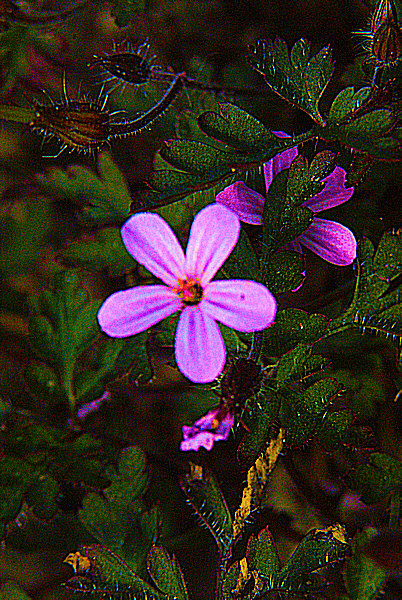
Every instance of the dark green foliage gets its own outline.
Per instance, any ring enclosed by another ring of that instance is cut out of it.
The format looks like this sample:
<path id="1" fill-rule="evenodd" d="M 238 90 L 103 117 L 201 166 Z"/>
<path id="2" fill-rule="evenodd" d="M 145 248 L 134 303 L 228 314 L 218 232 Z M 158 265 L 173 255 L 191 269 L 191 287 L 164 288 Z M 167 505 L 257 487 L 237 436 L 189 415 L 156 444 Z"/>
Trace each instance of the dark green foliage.
<path id="1" fill-rule="evenodd" d="M 164 593 L 169 596 L 173 596 L 179 600 L 188 600 L 188 595 L 186 586 L 180 566 L 173 554 L 172 559 L 164 548 L 153 546 L 148 554 L 147 561 L 147 568 L 156 586 Z"/>
<path id="2" fill-rule="evenodd" d="M 128 447 L 121 451 L 117 465 L 117 469 L 110 467 L 104 473 L 111 483 L 102 493 L 90 493 L 83 499 L 83 507 L 79 512 L 79 518 L 86 528 L 102 544 L 118 553 L 136 571 L 140 570 L 150 546 L 155 542 L 159 526 L 159 514 L 156 507 L 148 511 L 141 498 L 145 493 L 148 483 L 148 476 L 145 472 L 145 457 L 142 451 L 136 447 Z"/>
<path id="3" fill-rule="evenodd" d="M 96 340 L 100 333 L 96 317 L 102 302 L 98 300 L 88 301 L 87 295 L 79 286 L 79 275 L 73 271 L 64 271 L 55 276 L 51 290 L 43 290 L 41 294 L 32 300 L 33 313 L 30 322 L 30 343 L 37 354 L 55 368 L 58 381 L 52 380 L 52 372 L 48 370 L 48 380 L 43 387 L 44 372 L 36 374 L 36 383 L 33 387 L 33 392 L 38 391 L 43 393 L 43 388 L 48 388 L 51 395 L 57 390 L 64 395 L 73 411 L 79 397 L 74 387 L 74 373 L 78 358 L 83 351 Z M 32 366 L 27 380 L 34 381 Z M 89 391 L 87 384 L 85 392 Z"/>
<path id="4" fill-rule="evenodd" d="M 274 324 L 264 332 L 264 339 L 263 354 L 279 356 L 294 348 L 300 342 L 310 344 L 320 339 L 327 327 L 328 320 L 324 315 L 316 314 L 310 314 L 298 309 L 287 309 L 279 312 L 278 313 Z"/>
<path id="5" fill-rule="evenodd" d="M 268 40 L 259 40 L 256 45 L 251 47 L 247 59 L 250 65 L 257 71 L 263 75 L 266 82 L 274 92 L 304 111 L 308 114 L 318 123 L 323 124 L 323 119 L 319 111 L 318 103 L 332 75 L 334 67 L 331 58 L 331 51 L 329 47 L 325 47 L 316 55 L 309 60 L 310 50 L 310 43 L 303 39 L 299 40 L 293 47 L 290 53 L 286 44 L 283 40 L 277 37 L 274 41 Z"/>
<path id="6" fill-rule="evenodd" d="M 367 332 L 393 341 L 399 345 L 402 333 L 402 321 L 400 299 L 401 282 L 399 277 L 402 270 L 402 243 L 399 232 L 387 232 L 382 237 L 376 250 L 371 242 L 367 239 L 361 240 L 358 249 L 359 268 L 354 296 L 350 306 L 342 315 L 332 321 L 329 327 L 332 332 L 347 326 L 352 327 L 359 327 L 363 332 Z"/>
<path id="7" fill-rule="evenodd" d="M 126 27 L 134 17 L 138 13 L 143 11 L 146 4 L 144 0 L 113 0 L 112 3 L 111 13 L 115 20 L 118 27 Z"/>
<path id="8" fill-rule="evenodd" d="M 362 553 L 365 544 L 375 537 L 377 530 L 370 527 L 356 535 L 353 544 L 353 556 L 347 561 L 344 576 L 345 583 L 349 600 L 375 600 L 381 592 L 387 580 L 387 575 L 384 570 L 375 565 L 371 560 Z"/>
<path id="9" fill-rule="evenodd" d="M 190 463 L 190 473 L 181 480 L 181 486 L 189 502 L 199 516 L 208 528 L 214 537 L 219 549 L 220 553 L 224 554 L 229 547 L 233 535 L 232 526 L 232 519 L 224 498 L 214 475 L 208 470 L 198 465 Z"/>
<path id="10" fill-rule="evenodd" d="M 98 164 L 99 177 L 91 168 L 75 165 L 71 167 L 66 171 L 55 167 L 39 180 L 43 186 L 57 196 L 68 199 L 80 209 L 81 218 L 88 224 L 121 224 L 128 218 L 131 199 L 125 178 L 108 152 L 99 153 Z"/>
<path id="11" fill-rule="evenodd" d="M 370 455 L 366 464 L 362 464 L 348 472 L 346 479 L 349 486 L 361 492 L 361 500 L 367 504 L 373 504 L 380 501 L 392 491 L 400 489 L 402 484 L 402 465 L 398 460 L 386 454 L 380 453 L 374 453 Z"/>

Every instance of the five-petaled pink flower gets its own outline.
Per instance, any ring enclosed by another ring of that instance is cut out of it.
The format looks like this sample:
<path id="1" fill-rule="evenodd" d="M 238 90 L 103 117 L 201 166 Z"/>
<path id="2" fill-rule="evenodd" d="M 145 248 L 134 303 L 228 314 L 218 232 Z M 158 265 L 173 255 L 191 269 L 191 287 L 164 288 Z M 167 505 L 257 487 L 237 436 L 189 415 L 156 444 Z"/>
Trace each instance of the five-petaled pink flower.
<path id="1" fill-rule="evenodd" d="M 316 213 L 335 207 L 349 200 L 354 191 L 353 187 L 345 188 L 345 170 L 340 167 L 336 167 L 331 174 L 321 181 L 326 184 L 322 191 L 302 204 L 313 212 L 314 216 L 312 223 L 303 233 L 290 243 L 286 244 L 286 248 L 301 253 L 301 244 L 308 248 L 328 262 L 342 267 L 351 264 L 356 257 L 356 240 L 352 232 L 344 226 L 336 222 L 315 217 Z M 226 188 L 216 196 L 216 200 L 234 211 L 242 221 L 250 224 L 261 225 L 265 198 L 261 195 L 247 187 L 243 182 L 236 182 Z M 297 148 L 291 148 L 280 153 L 263 166 L 266 186 L 268 191 L 274 177 L 283 170 L 289 168 L 293 160 L 298 154 Z M 290 137 L 282 132 L 273 132 L 279 137 Z"/>
<path id="2" fill-rule="evenodd" d="M 276 302 L 270 291 L 260 283 L 246 280 L 212 280 L 235 246 L 240 232 L 240 223 L 236 214 L 218 203 L 206 207 L 197 214 L 192 224 L 187 247 L 186 255 L 171 228 L 159 215 L 151 213 L 139 213 L 131 217 L 122 228 L 122 239 L 129 253 L 165 284 L 134 287 L 114 294 L 107 298 L 97 314 L 101 329 L 111 337 L 125 337 L 134 335 L 149 328 L 177 311 L 181 311 L 175 335 L 175 355 L 178 368 L 189 379 L 198 383 L 214 381 L 224 367 L 226 355 L 223 339 L 216 321 L 236 330 L 247 332 L 266 329 L 273 321 L 276 311 Z"/>

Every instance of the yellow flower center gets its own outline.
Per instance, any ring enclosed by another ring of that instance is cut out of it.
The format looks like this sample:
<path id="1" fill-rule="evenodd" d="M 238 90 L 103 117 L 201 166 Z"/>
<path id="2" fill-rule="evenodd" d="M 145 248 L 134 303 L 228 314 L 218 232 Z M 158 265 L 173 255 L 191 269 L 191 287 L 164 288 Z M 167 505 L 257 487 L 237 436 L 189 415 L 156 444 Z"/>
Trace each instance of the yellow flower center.
<path id="1" fill-rule="evenodd" d="M 203 289 L 201 285 L 198 281 L 192 279 L 190 280 L 184 279 L 186 280 L 178 279 L 178 286 L 175 290 L 182 301 L 184 305 L 190 306 L 196 305 L 201 301 L 203 294 Z"/>

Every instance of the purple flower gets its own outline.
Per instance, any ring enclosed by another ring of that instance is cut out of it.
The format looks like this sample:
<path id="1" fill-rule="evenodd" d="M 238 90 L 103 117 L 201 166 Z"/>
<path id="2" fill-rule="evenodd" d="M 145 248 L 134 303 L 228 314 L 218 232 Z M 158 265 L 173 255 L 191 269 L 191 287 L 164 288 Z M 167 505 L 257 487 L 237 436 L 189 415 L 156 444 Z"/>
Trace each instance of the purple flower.
<path id="1" fill-rule="evenodd" d="M 210 411 L 198 420 L 191 426 L 182 426 L 183 438 L 184 438 L 180 445 L 180 450 L 185 451 L 193 450 L 196 451 L 202 446 L 207 450 L 211 450 L 215 441 L 227 440 L 234 421 L 234 414 L 228 411 L 221 419 L 220 414 L 220 409 L 217 408 Z"/>
<path id="2" fill-rule="evenodd" d="M 317 218 L 315 215 L 321 211 L 335 207 L 349 200 L 354 191 L 353 187 L 345 188 L 345 170 L 337 166 L 332 173 L 322 180 L 325 184 L 324 189 L 316 195 L 302 204 L 313 212 L 314 216 L 312 223 L 303 233 L 290 243 L 286 244 L 286 248 L 301 253 L 301 245 L 307 247 L 328 262 L 336 265 L 345 266 L 351 264 L 356 257 L 356 240 L 352 232 L 347 228 L 339 223 L 324 219 Z M 242 221 L 255 225 L 261 225 L 265 198 L 261 195 L 247 187 L 243 182 L 237 182 L 225 188 L 215 199 L 234 211 Z M 283 170 L 289 168 L 292 162 L 298 153 L 297 147 L 281 152 L 263 166 L 264 170 L 266 189 L 268 190 L 274 177 Z M 282 132 L 273 132 L 279 137 L 290 137 Z"/>
<path id="3" fill-rule="evenodd" d="M 195 382 L 204 383 L 214 380 L 224 367 L 226 355 L 224 343 L 216 320 L 233 329 L 247 332 L 266 329 L 273 321 L 276 311 L 276 302 L 269 290 L 260 283 L 246 280 L 211 280 L 233 250 L 240 232 L 240 222 L 235 213 L 218 204 L 212 204 L 200 211 L 193 221 L 185 255 L 173 231 L 161 217 L 152 213 L 139 213 L 131 217 L 122 228 L 122 239 L 129 253 L 165 284 L 136 287 L 113 294 L 104 303 L 97 314 L 101 330 L 113 337 L 125 337 L 134 335 L 147 329 L 177 311 L 181 311 L 175 335 L 175 354 L 178 367 L 187 378 Z"/>

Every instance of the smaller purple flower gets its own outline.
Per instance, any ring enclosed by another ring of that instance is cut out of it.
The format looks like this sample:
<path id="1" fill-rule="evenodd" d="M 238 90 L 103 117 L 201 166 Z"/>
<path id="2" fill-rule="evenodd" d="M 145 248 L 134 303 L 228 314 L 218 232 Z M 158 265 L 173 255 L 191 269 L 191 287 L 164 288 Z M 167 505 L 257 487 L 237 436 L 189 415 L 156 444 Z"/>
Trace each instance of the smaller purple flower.
<path id="1" fill-rule="evenodd" d="M 210 411 L 205 415 L 199 419 L 191 426 L 182 426 L 183 438 L 184 438 L 180 445 L 181 451 L 187 451 L 191 450 L 196 451 L 203 447 L 210 452 L 215 442 L 227 439 L 234 422 L 234 417 L 233 413 L 229 411 L 222 415 L 220 407 Z"/>
<path id="2" fill-rule="evenodd" d="M 341 224 L 325 219 L 321 219 L 315 216 L 319 212 L 339 205 L 349 200 L 354 191 L 354 187 L 345 188 L 346 171 L 340 167 L 336 167 L 331 174 L 322 180 L 325 185 L 323 190 L 301 205 L 313 211 L 314 217 L 312 223 L 303 233 L 290 243 L 286 244 L 286 248 L 301 253 L 301 245 L 307 247 L 323 259 L 332 264 L 342 266 L 350 265 L 356 257 L 356 240 L 352 232 Z M 243 182 L 237 182 L 223 189 L 217 196 L 216 200 L 234 211 L 242 221 L 255 225 L 261 225 L 265 198 L 261 195 L 247 187 Z M 266 187 L 268 191 L 274 177 L 283 170 L 289 168 L 292 162 L 298 153 L 297 148 L 291 148 L 280 153 L 263 165 Z M 273 132 L 279 137 L 290 137 L 282 132 Z"/>
<path id="3" fill-rule="evenodd" d="M 131 217 L 122 228 L 122 239 L 129 253 L 165 284 L 141 286 L 117 292 L 105 300 L 98 313 L 98 319 L 101 329 L 110 336 L 119 338 L 136 335 L 176 312 L 181 311 L 175 335 L 175 354 L 178 367 L 183 374 L 193 382 L 202 383 L 213 381 L 223 369 L 226 357 L 224 342 L 216 321 L 236 330 L 247 332 L 266 329 L 273 321 L 276 311 L 276 302 L 269 290 L 260 283 L 246 280 L 225 280 L 211 281 L 231 252 L 237 242 L 240 230 L 240 221 L 235 213 L 218 203 L 206 207 L 197 214 L 192 224 L 187 247 L 186 256 L 171 228 L 159 215 L 151 213 L 139 213 Z"/>

